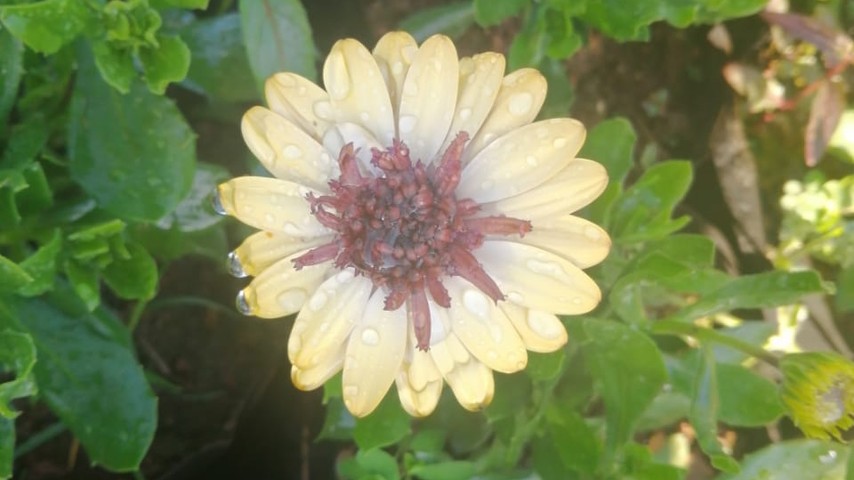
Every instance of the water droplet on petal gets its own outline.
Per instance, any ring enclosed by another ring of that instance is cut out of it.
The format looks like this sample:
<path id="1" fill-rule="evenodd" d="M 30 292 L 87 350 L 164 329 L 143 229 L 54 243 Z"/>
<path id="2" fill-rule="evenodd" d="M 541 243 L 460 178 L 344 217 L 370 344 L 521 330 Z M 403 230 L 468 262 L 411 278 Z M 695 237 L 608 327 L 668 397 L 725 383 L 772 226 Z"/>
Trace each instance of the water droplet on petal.
<path id="1" fill-rule="evenodd" d="M 553 142 L 553 147 L 559 149 L 565 147 L 568 143 L 566 138 L 560 137 L 561 138 L 556 138 Z"/>
<path id="2" fill-rule="evenodd" d="M 229 273 L 233 276 L 239 278 L 243 278 L 248 276 L 243 267 L 238 256 L 236 251 L 233 251 L 228 254 L 228 258 L 227 265 Z"/>
<path id="3" fill-rule="evenodd" d="M 283 157 L 291 159 L 299 159 L 302 155 L 302 150 L 298 146 L 294 145 L 287 145 L 283 150 Z"/>
<path id="4" fill-rule="evenodd" d="M 534 310 L 529 310 L 526 322 L 528 326 L 533 332 L 542 337 L 548 339 L 552 339 L 558 337 L 561 333 L 561 326 L 551 314 Z"/>
<path id="5" fill-rule="evenodd" d="M 825 465 L 834 463 L 836 460 L 838 455 L 835 450 L 829 450 L 827 453 L 819 456 L 819 461 Z"/>
<path id="6" fill-rule="evenodd" d="M 527 114 L 533 106 L 533 96 L 527 92 L 520 92 L 511 96 L 508 103 L 508 109 L 512 115 L 521 116 Z"/>
<path id="7" fill-rule="evenodd" d="M 308 308 L 314 311 L 318 311 L 324 307 L 327 303 L 329 298 L 327 294 L 322 290 L 318 290 L 309 300 L 308 304 Z"/>
<path id="8" fill-rule="evenodd" d="M 485 320 L 489 319 L 491 309 L 490 308 L 489 299 L 483 293 L 478 290 L 469 289 L 464 291 L 462 301 L 464 307 L 471 313 Z"/>
<path id="9" fill-rule="evenodd" d="M 221 200 L 220 196 L 219 189 L 216 189 L 213 194 L 211 198 L 211 204 L 212 208 L 217 214 L 222 215 L 227 215 L 227 212 L 224 207 Z"/>
<path id="10" fill-rule="evenodd" d="M 380 341 L 379 333 L 375 329 L 371 328 L 365 328 L 361 334 L 361 340 L 365 345 L 374 346 L 378 345 Z"/>
<path id="11" fill-rule="evenodd" d="M 459 117 L 461 120 L 465 120 L 469 118 L 470 117 L 472 113 L 472 109 L 470 108 L 462 108 L 459 113 Z"/>
<path id="12" fill-rule="evenodd" d="M 241 290 L 237 295 L 235 303 L 238 311 L 244 315 L 252 315 L 252 310 L 247 301 L 245 295 L 245 291 Z"/>
<path id="13" fill-rule="evenodd" d="M 511 291 L 506 293 L 507 300 L 513 303 L 518 304 L 522 304 L 524 303 L 524 299 L 523 295 L 518 292 L 514 291 Z"/>
<path id="14" fill-rule="evenodd" d="M 566 282 L 566 274 L 561 265 L 555 262 L 543 261 L 531 259 L 526 262 L 527 268 L 534 273 L 535 273 L 551 277 L 558 280 Z"/>
<path id="15" fill-rule="evenodd" d="M 364 122 L 366 122 L 370 120 L 370 117 L 369 113 L 365 112 L 361 112 L 360 115 L 360 119 Z"/>
<path id="16" fill-rule="evenodd" d="M 321 119 L 326 120 L 333 120 L 333 111 L 330 102 L 326 101 L 319 101 L 314 104 L 313 109 L 315 115 Z"/>
<path id="17" fill-rule="evenodd" d="M 299 228 L 294 224 L 290 222 L 285 222 L 282 228 L 283 232 L 291 236 L 300 236 L 301 232 Z"/>
<path id="18" fill-rule="evenodd" d="M 307 296 L 306 292 L 303 289 L 296 288 L 287 290 L 278 295 L 277 300 L 280 306 L 287 311 L 294 312 L 299 310 L 305 303 Z"/>
<path id="19" fill-rule="evenodd" d="M 410 132 L 414 129 L 417 122 L 417 117 L 410 115 L 405 115 L 400 118 L 399 123 L 399 127 L 401 132 L 406 133 Z"/>
<path id="20" fill-rule="evenodd" d="M 495 182 L 492 180 L 486 180 L 481 183 L 480 188 L 485 191 L 490 190 L 495 186 Z"/>

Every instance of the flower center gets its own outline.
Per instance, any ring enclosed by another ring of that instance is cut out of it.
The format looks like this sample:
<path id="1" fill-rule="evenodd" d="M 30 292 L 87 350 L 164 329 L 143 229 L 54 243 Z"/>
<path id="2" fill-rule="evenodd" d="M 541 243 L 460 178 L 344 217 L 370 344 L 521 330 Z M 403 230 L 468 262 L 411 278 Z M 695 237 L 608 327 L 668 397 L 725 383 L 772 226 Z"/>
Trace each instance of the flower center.
<path id="1" fill-rule="evenodd" d="M 419 350 L 428 350 L 430 337 L 430 316 L 427 294 L 440 306 L 449 308 L 451 299 L 441 280 L 447 276 L 457 275 L 466 279 L 495 301 L 504 300 L 504 295 L 471 252 L 482 245 L 486 235 L 523 235 L 532 229 L 531 222 L 503 216 L 477 216 L 481 206 L 471 199 L 458 199 L 455 194 L 461 172 L 461 155 L 469 136 L 462 131 L 449 146 L 438 163 L 426 165 L 420 160 L 412 164 L 409 149 L 399 139 L 387 150 L 373 149 L 371 162 L 379 175 L 360 173 L 353 144 L 346 145 L 339 154 L 340 177 L 329 182 L 330 194 L 319 196 L 309 194 L 307 198 L 313 214 L 319 222 L 336 233 L 334 240 L 311 250 L 293 261 L 297 269 L 331 260 L 338 269 L 351 268 L 370 279 L 376 287 L 386 290 L 385 310 L 394 310 L 405 304 L 414 327 Z"/>

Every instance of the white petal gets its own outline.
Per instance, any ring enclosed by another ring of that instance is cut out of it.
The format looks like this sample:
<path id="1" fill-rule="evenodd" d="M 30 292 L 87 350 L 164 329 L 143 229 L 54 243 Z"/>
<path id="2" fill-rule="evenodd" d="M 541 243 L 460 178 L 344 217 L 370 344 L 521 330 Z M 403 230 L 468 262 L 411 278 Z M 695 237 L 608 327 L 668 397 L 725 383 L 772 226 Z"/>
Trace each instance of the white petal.
<path id="1" fill-rule="evenodd" d="M 357 124 L 349 122 L 343 122 L 336 124 L 325 133 L 323 140 L 324 147 L 329 151 L 340 152 L 345 145 L 352 143 L 363 174 L 378 170 L 371 164 L 372 152 L 373 148 L 383 150 L 387 147 L 379 143 L 372 133 L 361 126 Z"/>
<path id="2" fill-rule="evenodd" d="M 294 236 L 305 237 L 325 236 L 331 233 L 328 229 L 321 225 L 310 212 L 309 205 L 305 197 L 313 191 L 307 187 L 289 181 L 271 178 L 246 176 L 232 179 L 218 186 L 216 203 L 228 214 L 234 216 L 243 223 L 259 229 L 283 233 Z"/>
<path id="3" fill-rule="evenodd" d="M 265 95 L 270 108 L 275 112 L 297 125 L 316 140 L 321 138 L 329 123 L 315 114 L 315 105 L 322 102 L 328 104 L 328 96 L 325 91 L 306 78 L 291 72 L 274 73 L 265 83 Z"/>
<path id="4" fill-rule="evenodd" d="M 467 132 L 471 139 L 475 137 L 493 106 L 496 97 L 499 91 L 506 63 L 504 56 L 493 52 L 487 52 L 470 57 L 466 57 L 460 60 L 459 94 L 452 122 L 440 152 L 445 150 L 461 131 Z"/>
<path id="5" fill-rule="evenodd" d="M 502 214 L 512 217 L 533 220 L 572 213 L 587 205 L 600 195 L 607 185 L 608 177 L 605 168 L 599 163 L 587 159 L 575 158 L 565 168 L 534 189 L 509 198 L 505 198 L 493 203 L 483 205 L 483 212 L 493 214 Z"/>
<path id="6" fill-rule="evenodd" d="M 454 370 L 445 375 L 445 379 L 451 388 L 458 402 L 466 409 L 472 411 L 478 411 L 488 406 L 494 396 L 494 380 L 492 370 L 477 360 L 473 358 L 470 362 L 457 365 Z"/>
<path id="7" fill-rule="evenodd" d="M 358 41 L 351 39 L 346 39 L 336 42 L 325 62 L 323 72 L 324 83 L 330 99 L 330 110 L 336 121 L 357 123 L 362 125 L 384 144 L 390 145 L 395 134 L 393 113 L 388 91 L 377 63 L 369 51 Z M 318 108 L 325 109 L 321 102 Z"/>
<path id="8" fill-rule="evenodd" d="M 563 169 L 571 162 L 583 143 L 586 131 L 581 123 L 572 119 L 562 118 L 543 121 L 521 127 L 494 141 L 469 162 L 463 170 L 458 188 L 459 195 L 480 202 L 490 202 L 513 196 L 530 190 L 540 185 Z"/>
<path id="9" fill-rule="evenodd" d="M 567 343 L 568 337 L 565 327 L 556 315 L 546 312 L 526 308 L 507 301 L 501 301 L 499 306 L 507 315 L 528 350 L 544 353 L 556 351 Z"/>
<path id="10" fill-rule="evenodd" d="M 477 288 L 459 277 L 450 277 L 445 283 L 452 300 L 449 314 L 453 331 L 471 353 L 488 367 L 504 373 L 511 373 L 524 369 L 527 363 L 527 355 L 525 347 L 516 331 L 502 310 L 500 310 L 492 300 Z"/>
<path id="11" fill-rule="evenodd" d="M 332 236 L 320 237 L 295 237 L 277 232 L 259 231 L 245 239 L 241 245 L 232 253 L 232 262 L 238 262 L 232 267 L 237 267 L 247 275 L 256 276 L 265 269 L 284 258 L 313 248 L 331 240 Z"/>
<path id="12" fill-rule="evenodd" d="M 501 290 L 506 296 L 506 300 L 526 307 L 558 314 L 578 314 L 585 313 L 595 308 L 601 298 L 601 293 L 597 285 L 584 272 L 567 260 L 550 252 L 528 245 L 506 241 L 487 240 L 481 247 L 474 251 L 474 255 L 483 265 L 484 269 L 495 281 Z"/>
<path id="13" fill-rule="evenodd" d="M 326 357 L 323 362 L 306 369 L 301 369 L 295 366 L 291 366 L 291 379 L 293 384 L 301 390 L 308 391 L 318 388 L 340 371 L 343 364 L 343 354 L 344 348 L 342 344 L 337 354 Z"/>
<path id="14" fill-rule="evenodd" d="M 299 252 L 277 262 L 264 270 L 241 292 L 241 298 L 249 314 L 263 318 L 276 318 L 292 314 L 300 310 L 310 296 L 318 287 L 331 267 L 330 263 L 308 266 L 296 271 L 292 260 L 304 252 Z"/>
<path id="15" fill-rule="evenodd" d="M 351 334 L 346 350 L 346 355 L 343 368 L 343 400 L 348 410 L 356 417 L 362 417 L 373 411 L 385 395 L 400 370 L 407 342 L 407 324 L 406 311 L 403 307 L 390 312 L 384 309 L 384 295 L 375 291 L 368 303 L 364 313 Z"/>
<path id="16" fill-rule="evenodd" d="M 507 239 L 534 246 L 559 255 L 569 260 L 577 266 L 583 269 L 600 263 L 607 255 L 610 249 L 611 243 L 609 235 L 600 227 L 587 220 L 571 215 L 566 215 L 558 217 L 545 217 L 532 223 L 533 229 L 523 237 Z"/>
<path id="17" fill-rule="evenodd" d="M 395 381 L 397 388 L 398 396 L 403 407 L 409 414 L 415 417 L 425 417 L 434 411 L 440 397 L 443 385 L 443 380 L 441 376 L 436 380 L 429 382 L 420 390 L 415 389 L 410 378 L 412 374 L 410 370 L 405 365 L 398 375 Z M 428 353 L 419 352 L 421 356 L 431 363 L 433 362 Z"/>
<path id="18" fill-rule="evenodd" d="M 347 339 L 354 327 L 361 319 L 372 288 L 372 283 L 363 277 L 355 277 L 351 271 L 341 271 L 322 283 L 304 305 L 297 317 L 288 342 L 288 353 L 291 363 L 299 369 L 310 369 L 320 364 L 324 364 L 341 355 Z"/>
<path id="19" fill-rule="evenodd" d="M 394 31 L 386 34 L 380 39 L 373 50 L 373 54 L 382 73 L 390 96 L 392 107 L 395 113 L 395 120 L 398 116 L 401 94 L 405 77 L 418 50 L 417 42 L 409 33 L 401 31 Z"/>
<path id="20" fill-rule="evenodd" d="M 327 191 L 330 178 L 337 177 L 339 173 L 337 163 L 322 145 L 296 125 L 278 114 L 261 107 L 253 107 L 244 115 L 241 126 L 244 138 L 250 149 L 261 162 L 275 177 L 305 185 L 320 191 Z"/>
<path id="21" fill-rule="evenodd" d="M 468 147 L 463 158 L 464 163 L 475 156 L 485 147 L 497 138 L 521 126 L 532 122 L 539 112 L 545 99 L 547 90 L 547 83 L 544 77 L 535 69 L 523 68 L 510 73 L 505 77 L 492 109 L 483 125 Z"/>
<path id="22" fill-rule="evenodd" d="M 453 43 L 447 36 L 435 35 L 423 42 L 410 67 L 403 85 L 398 122 L 398 137 L 407 144 L 413 161 L 421 160 L 425 163 L 431 162 L 438 152 L 446 136 L 454 114 L 457 97 L 459 70 L 457 53 Z"/>

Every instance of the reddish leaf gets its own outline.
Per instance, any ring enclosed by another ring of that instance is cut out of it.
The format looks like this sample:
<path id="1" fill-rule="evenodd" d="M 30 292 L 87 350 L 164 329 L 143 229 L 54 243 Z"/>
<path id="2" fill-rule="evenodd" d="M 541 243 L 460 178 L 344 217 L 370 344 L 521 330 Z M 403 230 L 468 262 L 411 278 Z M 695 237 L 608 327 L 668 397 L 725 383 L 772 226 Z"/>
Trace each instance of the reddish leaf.
<path id="1" fill-rule="evenodd" d="M 831 137 L 839 123 L 845 104 L 845 97 L 838 84 L 824 79 L 821 83 L 813 100 L 805 135 L 805 161 L 808 166 L 815 166 L 825 151 Z"/>
<path id="2" fill-rule="evenodd" d="M 814 18 L 802 15 L 787 13 L 780 13 L 765 11 L 760 15 L 769 23 L 780 27 L 786 32 L 794 37 L 812 44 L 818 48 L 823 54 L 826 62 L 829 66 L 833 66 L 842 61 L 851 63 L 854 50 L 854 41 L 843 32 Z"/>

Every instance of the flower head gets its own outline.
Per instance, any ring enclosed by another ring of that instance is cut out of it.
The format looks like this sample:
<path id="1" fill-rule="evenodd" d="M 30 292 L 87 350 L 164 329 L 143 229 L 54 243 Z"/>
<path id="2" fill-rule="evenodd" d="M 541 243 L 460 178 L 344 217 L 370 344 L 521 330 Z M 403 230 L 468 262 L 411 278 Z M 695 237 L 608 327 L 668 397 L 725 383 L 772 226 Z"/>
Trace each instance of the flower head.
<path id="1" fill-rule="evenodd" d="M 602 228 L 570 214 L 597 198 L 607 183 L 607 174 L 600 164 L 575 157 L 586 135 L 580 122 L 564 118 L 533 122 L 545 98 L 546 82 L 537 70 L 521 69 L 504 76 L 505 57 L 490 52 L 459 59 L 453 43 L 445 36 L 433 36 L 419 46 L 408 33 L 394 32 L 382 37 L 372 52 L 351 38 L 335 43 L 323 67 L 324 90 L 292 72 L 275 74 L 265 85 L 269 109 L 255 106 L 245 114 L 241 128 L 249 148 L 275 178 L 240 177 L 219 185 L 216 208 L 261 231 L 247 238 L 230 256 L 233 273 L 256 277 L 238 296 L 238 307 L 246 314 L 270 318 L 298 313 L 287 346 L 294 384 L 301 389 L 315 389 L 343 368 L 343 400 L 354 416 L 370 414 L 394 382 L 404 409 L 416 416 L 430 414 L 446 381 L 460 403 L 471 410 L 488 405 L 494 389 L 492 371 L 514 372 L 525 368 L 528 350 L 546 352 L 561 348 L 568 337 L 556 314 L 580 314 L 595 308 L 601 297 L 598 287 L 582 270 L 603 260 L 611 241 Z"/>
<path id="2" fill-rule="evenodd" d="M 780 365 L 783 374 L 782 391 L 782 399 L 796 425 L 809 437 L 825 439 L 833 437 L 841 441 L 841 433 L 854 426 L 854 364 L 837 354 L 823 352 L 792 353 L 782 358 Z"/>

